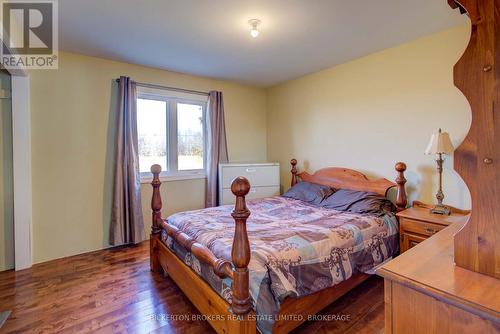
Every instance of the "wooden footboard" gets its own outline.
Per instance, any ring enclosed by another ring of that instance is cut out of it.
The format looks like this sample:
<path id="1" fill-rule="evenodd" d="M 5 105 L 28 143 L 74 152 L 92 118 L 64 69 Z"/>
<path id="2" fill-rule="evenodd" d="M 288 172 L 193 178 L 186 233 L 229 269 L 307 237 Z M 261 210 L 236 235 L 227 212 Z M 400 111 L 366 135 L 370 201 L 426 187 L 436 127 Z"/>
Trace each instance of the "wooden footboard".
<path id="1" fill-rule="evenodd" d="M 151 242 L 154 255 L 158 260 L 161 270 L 164 270 L 183 292 L 198 310 L 211 325 L 217 333 L 231 333 L 252 334 L 256 333 L 256 326 L 255 313 L 252 311 L 245 315 L 236 315 L 231 312 L 231 305 L 217 294 L 208 284 L 187 266 L 167 247 L 162 243 L 159 237 L 154 237 Z"/>

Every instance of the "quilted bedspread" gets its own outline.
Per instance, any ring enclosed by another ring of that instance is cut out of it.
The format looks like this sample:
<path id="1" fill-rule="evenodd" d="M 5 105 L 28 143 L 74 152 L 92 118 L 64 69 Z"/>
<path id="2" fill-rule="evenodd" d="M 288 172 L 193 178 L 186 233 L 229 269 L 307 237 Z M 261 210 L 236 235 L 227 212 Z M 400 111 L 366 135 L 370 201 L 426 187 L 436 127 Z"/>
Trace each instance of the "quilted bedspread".
<path id="1" fill-rule="evenodd" d="M 288 297 L 300 297 L 337 284 L 360 272 L 366 273 L 398 252 L 398 223 L 392 212 L 381 216 L 355 214 L 318 207 L 298 200 L 278 196 L 247 202 L 251 214 L 247 222 L 247 227 L 251 250 L 251 260 L 249 265 L 250 279 L 250 290 L 257 316 L 257 327 L 263 333 L 270 333 L 281 302 Z M 230 214 L 234 206 L 223 206 L 179 213 L 170 216 L 167 221 L 210 249 L 217 257 L 230 260 L 235 223 Z M 221 279 L 214 274 L 211 268 L 198 260 L 175 242 L 163 231 L 161 240 L 182 260 L 211 285 L 216 292 L 229 302 L 231 301 L 231 279 Z"/>

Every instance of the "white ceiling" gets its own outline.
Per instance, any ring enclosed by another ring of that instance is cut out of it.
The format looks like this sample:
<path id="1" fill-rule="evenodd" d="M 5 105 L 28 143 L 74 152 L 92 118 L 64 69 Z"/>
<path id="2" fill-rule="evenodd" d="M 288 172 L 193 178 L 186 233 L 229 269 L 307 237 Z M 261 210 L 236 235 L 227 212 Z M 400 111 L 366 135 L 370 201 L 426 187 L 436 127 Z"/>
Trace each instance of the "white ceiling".
<path id="1" fill-rule="evenodd" d="M 197 75 L 230 80 L 263 86 L 270 86 L 432 33 L 463 23 L 467 18 L 449 8 L 445 0 L 195 0 L 59 0 L 60 48 L 63 50 Z M 249 34 L 249 26 L 247 21 L 252 18 L 261 19 L 260 36 L 254 40 Z"/>

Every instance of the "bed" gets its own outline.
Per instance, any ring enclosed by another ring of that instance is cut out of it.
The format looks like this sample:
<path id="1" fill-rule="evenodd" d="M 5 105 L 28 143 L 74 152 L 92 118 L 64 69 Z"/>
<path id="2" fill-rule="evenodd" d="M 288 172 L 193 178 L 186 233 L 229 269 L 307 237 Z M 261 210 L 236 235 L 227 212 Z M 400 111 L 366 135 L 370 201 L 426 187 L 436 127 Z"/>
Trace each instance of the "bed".
<path id="1" fill-rule="evenodd" d="M 174 214 L 167 219 L 161 218 L 160 167 L 156 164 L 153 168 L 153 221 L 151 239 L 151 269 L 170 276 L 218 333 L 287 333 L 369 277 L 374 267 L 395 255 L 398 250 L 398 228 L 395 216 L 390 214 L 376 215 L 340 211 L 292 198 L 280 196 L 246 202 L 245 197 L 251 187 L 246 179 L 240 177 L 233 181 L 231 189 L 236 198 L 235 206 L 223 206 Z M 395 183 L 385 179 L 369 180 L 364 174 L 350 169 L 333 167 L 322 169 L 311 175 L 306 172 L 298 173 L 296 159 L 291 159 L 292 187 L 301 182 L 357 191 L 363 191 L 385 196 L 390 188 L 397 187 L 396 206 L 398 210 L 405 208 L 406 200 L 404 172 L 406 168 L 404 163 L 396 164 L 397 178 Z"/>

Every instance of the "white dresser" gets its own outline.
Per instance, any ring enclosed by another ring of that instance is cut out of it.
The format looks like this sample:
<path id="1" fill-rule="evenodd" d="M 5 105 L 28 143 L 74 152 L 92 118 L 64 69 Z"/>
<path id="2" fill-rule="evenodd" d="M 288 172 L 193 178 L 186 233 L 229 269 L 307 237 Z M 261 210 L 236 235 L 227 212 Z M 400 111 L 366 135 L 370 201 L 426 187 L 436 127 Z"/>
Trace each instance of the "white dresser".
<path id="1" fill-rule="evenodd" d="M 235 203 L 235 198 L 230 189 L 232 180 L 239 176 L 243 176 L 249 180 L 251 187 L 249 194 L 246 197 L 246 199 L 252 199 L 276 196 L 280 194 L 280 167 L 279 163 L 224 163 L 219 165 L 219 197 L 222 205 Z"/>

